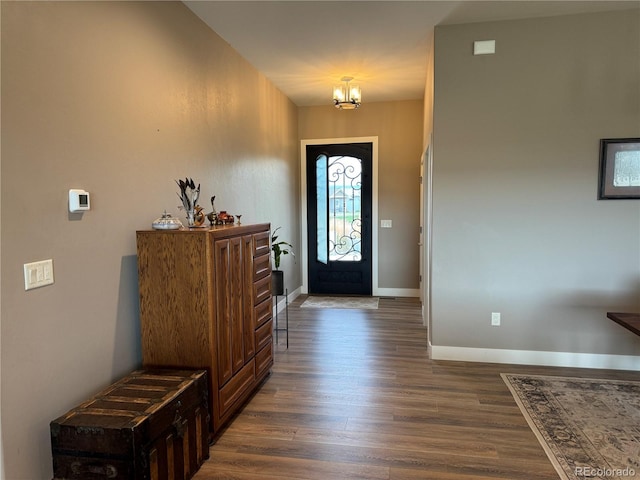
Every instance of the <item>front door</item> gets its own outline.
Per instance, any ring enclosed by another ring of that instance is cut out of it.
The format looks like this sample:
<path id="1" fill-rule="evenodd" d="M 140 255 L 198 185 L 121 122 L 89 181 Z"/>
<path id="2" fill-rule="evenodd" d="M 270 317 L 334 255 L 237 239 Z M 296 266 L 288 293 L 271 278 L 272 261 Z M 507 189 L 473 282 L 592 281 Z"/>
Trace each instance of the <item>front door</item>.
<path id="1" fill-rule="evenodd" d="M 306 145 L 308 253 L 309 293 L 328 294 L 371 295 L 372 291 L 372 143 L 352 143 L 348 144 Z"/>

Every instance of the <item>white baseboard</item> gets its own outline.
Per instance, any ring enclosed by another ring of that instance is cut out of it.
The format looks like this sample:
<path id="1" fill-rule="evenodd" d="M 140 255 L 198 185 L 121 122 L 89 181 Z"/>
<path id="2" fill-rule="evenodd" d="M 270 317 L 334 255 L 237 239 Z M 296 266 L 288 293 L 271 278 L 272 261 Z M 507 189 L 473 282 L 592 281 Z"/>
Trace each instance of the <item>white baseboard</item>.
<path id="1" fill-rule="evenodd" d="M 640 356 L 559 352 L 514 350 L 443 346 L 431 345 L 431 359 L 436 360 L 467 361 L 474 362 L 496 363 L 549 366 L 623 370 L 640 371 Z"/>
<path id="2" fill-rule="evenodd" d="M 375 288 L 372 296 L 387 297 L 420 297 L 420 289 L 412 289 L 390 288 Z"/>

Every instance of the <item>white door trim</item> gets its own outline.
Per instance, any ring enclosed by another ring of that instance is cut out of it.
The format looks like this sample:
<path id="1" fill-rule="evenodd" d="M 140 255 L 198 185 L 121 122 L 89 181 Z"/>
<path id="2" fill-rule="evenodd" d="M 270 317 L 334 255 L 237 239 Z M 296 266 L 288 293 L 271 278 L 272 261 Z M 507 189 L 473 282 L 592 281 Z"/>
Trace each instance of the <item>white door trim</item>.
<path id="1" fill-rule="evenodd" d="M 431 296 L 432 278 L 432 241 L 433 207 L 432 197 L 433 191 L 433 135 L 429 135 L 429 142 L 421 160 L 421 222 L 422 226 L 421 251 L 421 267 L 422 273 L 421 294 L 423 309 L 423 323 L 427 328 L 428 345 L 431 345 L 432 335 Z"/>
<path id="2" fill-rule="evenodd" d="M 301 294 L 308 294 L 308 274 L 307 221 L 307 199 L 306 190 L 307 190 L 306 177 L 307 173 L 306 168 L 306 146 L 311 145 L 342 144 L 357 143 L 372 143 L 372 220 L 372 293 L 374 296 L 379 295 L 378 282 L 378 136 L 372 136 L 370 137 L 330 138 L 326 139 L 311 139 L 301 140 L 301 189 L 300 193 L 301 201 L 301 242 L 302 284 Z"/>

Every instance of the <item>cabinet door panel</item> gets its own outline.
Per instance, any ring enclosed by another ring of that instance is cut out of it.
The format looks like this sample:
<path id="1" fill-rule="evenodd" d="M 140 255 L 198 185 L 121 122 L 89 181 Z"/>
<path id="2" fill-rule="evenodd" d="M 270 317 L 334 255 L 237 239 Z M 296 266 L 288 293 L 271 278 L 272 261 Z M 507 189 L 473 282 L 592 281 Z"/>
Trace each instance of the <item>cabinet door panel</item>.
<path id="1" fill-rule="evenodd" d="M 255 379 L 255 364 L 253 358 L 252 361 L 245 366 L 227 385 L 220 389 L 219 394 L 220 415 L 223 416 L 244 393 L 247 389 L 251 387 L 252 383 Z"/>
<path id="2" fill-rule="evenodd" d="M 247 363 L 255 354 L 255 337 L 254 333 L 255 329 L 253 317 L 253 303 L 252 296 L 254 264 L 253 251 L 253 235 L 247 235 L 242 238 L 243 258 L 243 292 L 242 296 L 243 316 L 243 336 L 244 358 L 244 363 Z"/>
<path id="3" fill-rule="evenodd" d="M 243 292 L 244 288 L 243 281 L 244 274 L 242 248 L 242 237 L 235 237 L 230 239 L 231 257 L 231 264 L 230 268 L 231 274 L 231 319 L 230 317 L 231 343 L 230 348 L 232 355 L 232 367 L 234 375 L 245 365 L 244 348 L 244 328 L 243 305 Z"/>
<path id="4" fill-rule="evenodd" d="M 215 270 L 216 286 L 215 290 L 216 302 L 216 330 L 218 385 L 222 386 L 230 380 L 233 374 L 232 367 L 231 336 L 231 283 L 229 279 L 231 275 L 230 268 L 230 244 L 228 239 L 216 241 L 214 245 Z"/>

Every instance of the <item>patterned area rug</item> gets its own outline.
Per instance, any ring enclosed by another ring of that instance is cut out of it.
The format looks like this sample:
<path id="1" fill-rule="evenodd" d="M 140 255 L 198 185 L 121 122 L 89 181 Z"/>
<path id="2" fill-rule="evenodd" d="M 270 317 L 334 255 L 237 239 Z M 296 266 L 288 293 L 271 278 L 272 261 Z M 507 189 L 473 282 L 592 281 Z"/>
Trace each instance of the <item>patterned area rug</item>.
<path id="1" fill-rule="evenodd" d="M 306 308 L 321 308 L 344 309 L 377 309 L 378 307 L 379 298 L 375 297 L 342 297 L 320 296 L 310 296 L 302 303 L 301 307 Z"/>
<path id="2" fill-rule="evenodd" d="M 560 377 L 501 374 L 531 428 L 540 442 L 562 480 L 591 479 L 623 480 L 640 479 L 640 382 L 601 380 Z"/>

